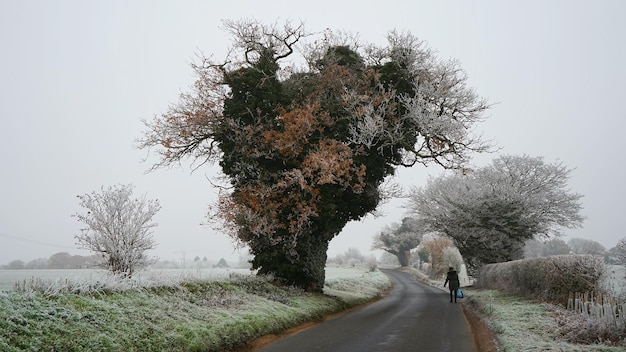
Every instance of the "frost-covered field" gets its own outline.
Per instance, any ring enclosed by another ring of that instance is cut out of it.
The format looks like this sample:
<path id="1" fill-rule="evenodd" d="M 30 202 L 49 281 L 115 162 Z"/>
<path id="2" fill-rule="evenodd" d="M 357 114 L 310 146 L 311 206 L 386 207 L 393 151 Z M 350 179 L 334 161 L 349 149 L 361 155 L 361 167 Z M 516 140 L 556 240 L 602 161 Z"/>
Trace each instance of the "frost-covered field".
<path id="1" fill-rule="evenodd" d="M 44 270 L 0 270 L 0 291 L 12 290 L 17 282 L 21 283 L 28 282 L 32 280 L 42 280 L 47 283 L 63 282 L 68 280 L 74 283 L 79 283 L 88 282 L 92 283 L 107 280 L 107 272 L 104 270 L 92 269 L 79 269 L 67 270 L 48 269 Z M 162 269 L 148 270 L 137 273 L 134 277 L 136 281 L 141 282 L 171 284 L 183 280 L 195 279 L 202 280 L 221 280 L 229 278 L 232 274 L 243 275 L 250 275 L 252 272 L 248 269 L 238 269 L 206 268 L 204 269 Z M 362 276 L 368 269 L 359 266 L 351 267 L 330 266 L 326 268 L 326 280 L 353 278 Z"/>
<path id="2" fill-rule="evenodd" d="M 17 282 L 22 283 L 27 283 L 33 280 L 40 280 L 51 284 L 57 282 L 63 282 L 67 280 L 77 283 L 89 282 L 94 283 L 100 281 L 106 280 L 107 274 L 106 270 L 90 269 L 73 269 L 69 270 L 49 269 L 41 270 L 0 270 L 0 291 L 12 290 Z M 232 274 L 236 274 L 247 275 L 252 273 L 249 269 L 236 269 L 208 268 L 206 269 L 162 269 L 148 270 L 137 273 L 133 278 L 139 282 L 149 282 L 166 283 L 177 282 L 186 279 L 213 280 L 219 280 L 227 278 Z"/>
<path id="3" fill-rule="evenodd" d="M 117 289 L 107 285 L 104 291 L 49 290 L 3 291 L 0 296 L 0 351 L 84 351 L 88 350 L 117 351 L 217 351 L 234 350 L 261 336 L 277 333 L 307 321 L 317 320 L 324 316 L 364 303 L 378 296 L 390 286 L 390 280 L 380 271 L 371 272 L 367 267 L 328 268 L 327 295 L 310 294 L 295 288 L 276 285 L 269 279 L 250 274 L 249 270 L 156 271 L 156 278 L 166 285 L 151 282 L 149 286 L 134 286 Z M 47 279 L 57 282 L 53 287 L 63 286 L 64 277 L 96 279 L 96 275 L 86 270 L 80 272 L 57 271 L 57 276 L 46 275 Z M 143 273 L 142 283 L 152 280 Z M 31 279 L 12 275 L 13 279 Z M 193 280 L 202 276 L 206 280 Z M 234 273 L 248 275 L 230 275 Z"/>
<path id="4" fill-rule="evenodd" d="M 330 280 L 340 278 L 350 278 L 361 277 L 365 272 L 370 271 L 366 268 L 361 266 L 354 266 L 356 267 L 348 266 L 340 266 L 330 265 L 326 267 L 326 280 Z"/>

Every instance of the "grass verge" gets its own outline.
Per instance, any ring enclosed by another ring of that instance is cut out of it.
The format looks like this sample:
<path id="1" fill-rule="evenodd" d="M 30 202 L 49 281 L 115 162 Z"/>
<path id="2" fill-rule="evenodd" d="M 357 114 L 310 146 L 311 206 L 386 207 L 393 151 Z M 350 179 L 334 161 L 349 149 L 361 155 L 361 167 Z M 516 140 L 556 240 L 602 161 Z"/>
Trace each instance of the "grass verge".
<path id="1" fill-rule="evenodd" d="M 579 352 L 596 351 L 615 352 L 624 351 L 624 347 L 616 347 L 599 344 L 585 345 L 568 343 L 560 332 L 559 319 L 563 319 L 563 312 L 553 305 L 522 298 L 518 296 L 495 290 L 480 290 L 465 288 L 464 291 L 466 295 L 464 302 L 467 308 L 476 311 L 494 334 L 499 344 L 499 349 L 506 352 L 533 351 L 556 351 Z"/>
<path id="2" fill-rule="evenodd" d="M 238 276 L 225 281 L 194 281 L 179 283 L 173 286 L 160 286 L 122 290 L 106 290 L 84 294 L 67 293 L 51 295 L 40 292 L 0 292 L 0 351 L 92 351 L 99 350 L 148 351 L 225 351 L 234 350 L 257 337 L 278 332 L 308 321 L 349 308 L 375 298 L 391 284 L 382 272 L 363 272 L 358 278 L 335 278 L 328 282 L 325 294 L 310 294 L 294 288 L 276 286 L 269 279 L 253 276 Z"/>

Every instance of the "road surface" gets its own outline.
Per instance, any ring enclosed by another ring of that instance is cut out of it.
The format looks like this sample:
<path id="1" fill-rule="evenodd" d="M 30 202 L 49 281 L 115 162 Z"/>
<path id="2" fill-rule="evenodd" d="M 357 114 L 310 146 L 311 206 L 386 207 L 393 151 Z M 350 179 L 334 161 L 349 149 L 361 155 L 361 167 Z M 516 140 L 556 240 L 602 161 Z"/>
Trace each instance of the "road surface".
<path id="1" fill-rule="evenodd" d="M 393 281 L 394 287 L 384 298 L 376 302 L 300 332 L 284 338 L 264 347 L 261 352 L 307 352 L 312 351 L 335 352 L 400 352 L 417 351 L 440 352 L 450 351 L 459 352 L 475 352 L 472 337 L 460 304 L 449 303 L 449 294 L 445 292 L 419 283 L 407 273 L 394 270 L 383 270 Z"/>

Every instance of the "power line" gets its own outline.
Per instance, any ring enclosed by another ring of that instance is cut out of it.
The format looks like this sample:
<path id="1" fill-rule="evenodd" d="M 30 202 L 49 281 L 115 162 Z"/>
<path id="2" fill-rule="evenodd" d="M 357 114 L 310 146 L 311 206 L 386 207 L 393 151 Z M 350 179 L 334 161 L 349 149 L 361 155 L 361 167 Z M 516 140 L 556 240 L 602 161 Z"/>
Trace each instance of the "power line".
<path id="1" fill-rule="evenodd" d="M 3 237 L 23 242 L 25 242 L 43 245 L 54 247 L 69 249 L 76 249 L 76 247 L 72 247 L 63 245 L 55 244 L 47 242 L 16 236 L 3 233 L 0 232 L 0 237 Z"/>

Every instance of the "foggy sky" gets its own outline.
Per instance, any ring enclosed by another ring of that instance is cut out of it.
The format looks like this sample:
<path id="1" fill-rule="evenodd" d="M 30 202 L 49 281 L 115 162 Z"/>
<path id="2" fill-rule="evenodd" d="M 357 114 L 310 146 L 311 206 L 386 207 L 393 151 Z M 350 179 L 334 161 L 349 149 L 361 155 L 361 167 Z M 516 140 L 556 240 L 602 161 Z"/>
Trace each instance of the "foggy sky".
<path id="1" fill-rule="evenodd" d="M 0 206 L 0 265 L 18 258 L 26 261 L 64 251 L 74 254 L 88 254 L 76 249 L 74 237 L 81 226 L 71 215 L 81 210 L 76 195 L 97 191 L 103 186 L 134 183 L 136 194 L 159 199 L 163 209 L 154 218 L 160 224 L 153 233 L 159 245 L 153 254 L 165 259 L 202 257 L 235 260 L 239 255 L 229 238 L 204 225 L 207 207 L 216 197 L 207 179 L 216 174 L 216 168 L 204 167 L 192 173 L 188 164 L 145 174 L 156 158 L 132 147 L 144 130 L 141 120 L 163 113 L 195 81 L 189 65 L 200 52 L 223 60 L 231 40 L 220 28 L 220 20 L 252 17 L 268 23 L 290 19 L 305 22 L 308 31 L 343 30 L 358 33 L 363 41 L 384 44 L 388 30 L 406 30 L 426 41 L 441 57 L 458 59 L 477 93 L 494 104 L 476 131 L 502 148 L 501 153 L 543 156 L 547 162 L 561 161 L 574 171 L 569 185 L 573 191 L 583 194 L 584 229 L 566 230 L 567 236 L 594 239 L 609 249 L 626 235 L 622 221 L 626 192 L 623 187 L 626 110 L 622 107 L 626 92 L 626 26 L 624 1 L 397 1 L 317 1 L 295 6 L 293 1 L 37 1 L 5 0 L 0 2 Z M 373 235 L 385 225 L 402 219 L 404 201 L 398 198 L 381 208 L 384 216 L 350 224 L 330 245 L 329 256 L 344 252 L 352 246 L 369 255 Z M 427 177 L 442 174 L 439 167 L 399 169 L 398 181 L 405 186 L 424 185 Z M 496 155 L 480 155 L 474 161 L 479 166 L 489 163 Z"/>

